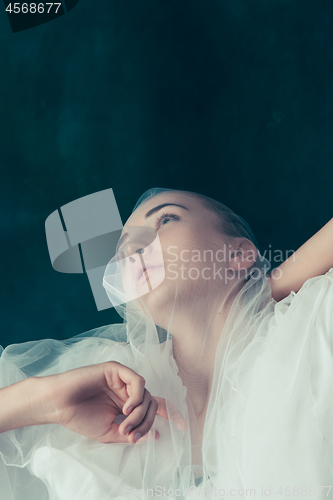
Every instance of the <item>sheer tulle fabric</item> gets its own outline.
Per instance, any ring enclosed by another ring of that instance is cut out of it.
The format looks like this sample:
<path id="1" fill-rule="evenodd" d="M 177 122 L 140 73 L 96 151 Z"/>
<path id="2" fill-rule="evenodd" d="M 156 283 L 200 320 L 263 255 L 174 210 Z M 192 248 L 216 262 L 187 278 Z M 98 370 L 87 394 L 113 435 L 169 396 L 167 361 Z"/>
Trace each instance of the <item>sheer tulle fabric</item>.
<path id="1" fill-rule="evenodd" d="M 114 359 L 131 368 L 145 378 L 147 388 L 152 395 L 166 398 L 169 421 L 157 415 L 153 426 L 160 432 L 160 439 L 156 441 L 149 435 L 148 442 L 137 444 L 102 444 L 55 425 L 29 427 L 0 434 L 0 454 L 1 500 L 97 500 L 141 497 L 149 490 L 148 496 L 168 496 L 172 498 L 200 498 L 211 489 L 210 495 L 236 497 L 262 496 L 262 489 L 270 488 L 270 497 L 278 499 L 288 486 L 310 489 L 329 484 L 333 476 L 333 342 L 332 338 L 333 268 L 324 276 L 308 280 L 297 294 L 293 293 L 277 304 L 272 298 L 270 284 L 264 271 L 264 261 L 259 254 L 256 264 L 261 271 L 256 277 L 249 277 L 233 302 L 220 336 L 215 358 L 213 383 L 211 388 L 202 441 L 196 442 L 195 435 L 196 418 L 174 356 L 171 314 L 168 329 L 164 330 L 156 326 L 147 308 L 138 300 L 117 307 L 125 323 L 102 327 L 65 341 L 45 340 L 10 346 L 3 351 L 0 360 L 0 383 L 3 387 L 33 375 L 43 376 Z M 188 431 L 182 432 L 172 422 L 172 408 L 169 403 L 177 407 L 188 422 Z M 198 446 L 202 453 L 202 462 L 196 459 Z M 255 490 L 255 495 L 245 491 L 250 488 Z M 207 333 L 203 332 L 203 350 Z M 176 293 L 173 312 L 177 306 Z"/>

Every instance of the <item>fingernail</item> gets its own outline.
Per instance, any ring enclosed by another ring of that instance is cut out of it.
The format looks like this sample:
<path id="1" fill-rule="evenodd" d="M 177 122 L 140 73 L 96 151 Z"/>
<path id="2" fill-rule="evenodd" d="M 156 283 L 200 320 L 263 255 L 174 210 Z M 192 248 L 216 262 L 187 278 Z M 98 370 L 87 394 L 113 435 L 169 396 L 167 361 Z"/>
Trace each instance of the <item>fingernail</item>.
<path id="1" fill-rule="evenodd" d="M 129 407 L 127 410 L 127 413 L 130 413 L 133 409 L 133 407 Z"/>
<path id="2" fill-rule="evenodd" d="M 127 426 L 125 430 L 125 434 L 128 434 L 133 428 L 133 426 L 129 425 L 131 426 Z"/>
<path id="3" fill-rule="evenodd" d="M 142 434 L 138 432 L 136 432 L 134 438 L 136 443 L 140 438 L 141 438 Z"/>

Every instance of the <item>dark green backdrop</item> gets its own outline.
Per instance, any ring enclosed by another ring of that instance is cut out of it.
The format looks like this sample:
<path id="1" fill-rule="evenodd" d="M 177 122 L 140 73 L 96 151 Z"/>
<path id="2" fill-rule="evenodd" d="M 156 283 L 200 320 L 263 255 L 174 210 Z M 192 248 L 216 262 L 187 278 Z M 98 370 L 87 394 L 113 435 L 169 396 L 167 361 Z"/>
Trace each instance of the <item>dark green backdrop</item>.
<path id="1" fill-rule="evenodd" d="M 124 222 L 143 190 L 156 186 L 185 189 L 206 194 L 225 203 L 248 221 L 263 249 L 296 249 L 332 217 L 333 111 L 333 2 L 318 0 L 81 0 L 74 9 L 57 20 L 13 35 L 3 7 L 0 16 L 0 168 L 1 302 L 0 341 L 2 345 L 49 337 L 62 339 L 119 320 L 114 310 L 97 311 L 86 276 L 59 274 L 52 269 L 45 240 L 44 222 L 48 215 L 60 206 L 85 195 L 112 187 Z"/>

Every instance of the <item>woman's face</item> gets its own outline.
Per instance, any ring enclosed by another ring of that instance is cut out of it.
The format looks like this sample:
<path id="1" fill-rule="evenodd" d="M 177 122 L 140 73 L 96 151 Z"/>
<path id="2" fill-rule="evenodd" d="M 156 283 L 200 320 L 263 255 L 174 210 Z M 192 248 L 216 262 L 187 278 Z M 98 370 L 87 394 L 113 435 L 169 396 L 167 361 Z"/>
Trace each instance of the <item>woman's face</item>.
<path id="1" fill-rule="evenodd" d="M 200 201 L 185 192 L 179 191 L 169 191 L 155 196 L 140 205 L 130 217 L 124 227 L 122 234 L 123 238 L 119 250 L 127 255 L 127 260 L 130 271 L 125 265 L 123 284 L 126 292 L 126 273 L 130 272 L 136 283 L 138 294 L 149 309 L 162 308 L 167 311 L 172 306 L 177 288 L 177 299 L 184 302 L 195 299 L 199 292 L 202 300 L 202 294 L 208 291 L 221 290 L 221 281 L 224 282 L 226 269 L 228 264 L 228 245 L 224 236 L 215 229 L 213 212 L 201 205 Z M 148 242 L 150 235 L 158 236 L 153 243 L 143 246 L 144 238 L 134 237 L 128 241 L 127 233 L 131 234 L 132 226 L 147 228 Z M 147 287 L 147 280 L 150 285 L 149 292 L 142 295 L 142 287 Z"/>

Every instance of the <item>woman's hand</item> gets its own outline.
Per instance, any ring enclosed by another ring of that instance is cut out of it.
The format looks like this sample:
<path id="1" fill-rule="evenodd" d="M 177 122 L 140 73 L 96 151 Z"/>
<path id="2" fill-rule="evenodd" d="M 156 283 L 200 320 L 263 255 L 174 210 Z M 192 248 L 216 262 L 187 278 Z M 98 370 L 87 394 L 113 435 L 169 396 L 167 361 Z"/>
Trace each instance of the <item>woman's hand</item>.
<path id="1" fill-rule="evenodd" d="M 168 419 L 165 400 L 161 398 L 154 398 L 145 387 L 145 380 L 133 370 L 115 361 L 108 362 L 71 370 L 60 374 L 38 378 L 43 387 L 41 393 L 44 394 L 42 411 L 43 417 L 39 423 L 57 423 L 77 433 L 104 443 L 130 443 L 134 444 L 138 441 L 147 440 L 147 434 L 153 425 L 156 414 Z M 172 420 L 179 429 L 186 430 L 187 426 L 182 414 L 171 404 Z M 114 421 L 120 415 L 128 417 L 119 425 Z M 159 438 L 159 433 L 155 430 L 155 439 Z"/>

